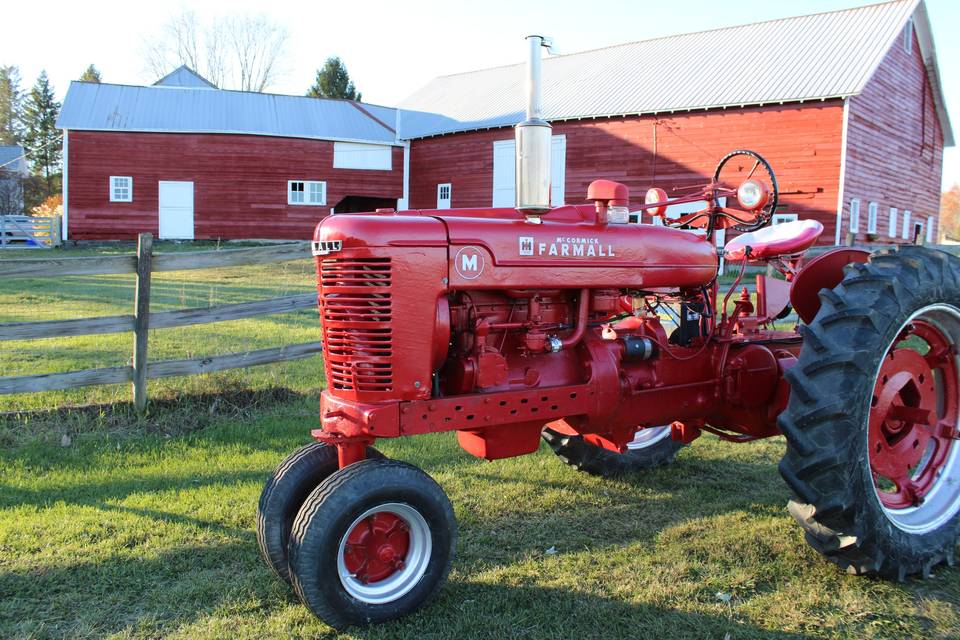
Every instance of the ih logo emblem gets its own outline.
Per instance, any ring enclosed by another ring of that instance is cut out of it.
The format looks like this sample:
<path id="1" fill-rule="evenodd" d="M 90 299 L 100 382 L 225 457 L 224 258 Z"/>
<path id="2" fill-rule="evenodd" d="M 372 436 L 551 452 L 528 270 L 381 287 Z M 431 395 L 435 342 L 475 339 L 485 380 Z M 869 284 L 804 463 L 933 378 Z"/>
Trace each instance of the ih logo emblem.
<path id="1" fill-rule="evenodd" d="M 530 236 L 519 236 L 519 256 L 534 256 L 534 238 Z"/>
<path id="2" fill-rule="evenodd" d="M 467 280 L 473 280 L 480 276 L 484 270 L 485 262 L 483 253 L 478 247 L 468 246 L 460 249 L 456 255 L 454 262 L 455 269 L 458 275 Z"/>

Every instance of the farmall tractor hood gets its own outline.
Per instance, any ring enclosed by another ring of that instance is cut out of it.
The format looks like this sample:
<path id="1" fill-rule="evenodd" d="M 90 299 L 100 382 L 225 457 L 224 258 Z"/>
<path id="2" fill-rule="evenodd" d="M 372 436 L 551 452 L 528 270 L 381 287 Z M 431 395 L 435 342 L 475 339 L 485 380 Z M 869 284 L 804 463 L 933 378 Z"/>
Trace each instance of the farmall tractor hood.
<path id="1" fill-rule="evenodd" d="M 341 214 L 328 217 L 316 227 L 315 250 L 359 249 L 365 247 L 448 247 L 450 288 L 531 287 L 578 287 L 631 286 L 648 288 L 666 286 L 697 287 L 711 282 L 717 271 L 717 253 L 709 241 L 693 233 L 652 225 L 599 223 L 593 205 L 555 207 L 538 225 L 527 222 L 522 214 L 513 209 L 479 209 L 423 210 L 369 214 Z"/>

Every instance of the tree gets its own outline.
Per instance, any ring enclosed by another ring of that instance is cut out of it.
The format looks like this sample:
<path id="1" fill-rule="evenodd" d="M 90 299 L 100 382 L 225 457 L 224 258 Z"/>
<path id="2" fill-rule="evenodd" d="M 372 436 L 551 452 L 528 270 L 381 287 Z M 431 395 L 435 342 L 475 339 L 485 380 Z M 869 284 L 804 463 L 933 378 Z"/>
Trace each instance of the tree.
<path id="1" fill-rule="evenodd" d="M 0 145 L 10 145 L 19 144 L 22 138 L 21 113 L 23 97 L 20 85 L 20 73 L 17 66 L 0 66 Z"/>
<path id="2" fill-rule="evenodd" d="M 24 196 L 23 181 L 19 172 L 15 171 L 10 171 L 6 168 L 0 168 L 0 215 L 5 214 L 18 214 L 22 213 L 24 204 Z"/>
<path id="3" fill-rule="evenodd" d="M 942 193 L 940 206 L 939 219 L 941 235 L 948 235 L 954 238 L 960 238 L 960 184 L 955 183 L 950 189 Z"/>
<path id="4" fill-rule="evenodd" d="M 202 23 L 191 10 L 169 19 L 152 39 L 148 39 L 141 53 L 148 72 L 158 79 L 180 65 L 186 65 L 219 87 L 261 92 L 277 81 L 282 73 L 281 62 L 286 51 L 288 31 L 264 15 L 245 15 L 216 19 L 206 24 Z"/>
<path id="5" fill-rule="evenodd" d="M 339 57 L 329 57 L 322 68 L 318 70 L 314 85 L 310 87 L 306 95 L 310 97 L 337 98 L 361 101 L 363 95 L 356 91 L 354 84 L 350 79 L 346 67 Z"/>
<path id="6" fill-rule="evenodd" d="M 100 71 L 96 68 L 94 64 L 90 64 L 80 76 L 78 81 L 100 83 L 102 82 Z"/>
<path id="7" fill-rule="evenodd" d="M 53 89 L 44 70 L 40 74 L 24 105 L 23 114 L 23 121 L 25 128 L 23 139 L 34 175 L 44 178 L 46 193 L 43 198 L 53 194 L 62 154 L 62 137 L 55 124 L 60 108 L 60 103 L 55 100 Z"/>

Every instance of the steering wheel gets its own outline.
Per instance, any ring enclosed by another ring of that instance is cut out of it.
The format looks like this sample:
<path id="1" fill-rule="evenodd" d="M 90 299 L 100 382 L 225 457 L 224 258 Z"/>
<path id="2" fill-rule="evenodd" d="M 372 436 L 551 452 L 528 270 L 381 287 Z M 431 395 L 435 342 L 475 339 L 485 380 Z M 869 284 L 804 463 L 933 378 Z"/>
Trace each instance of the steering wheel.
<path id="1" fill-rule="evenodd" d="M 713 177 L 715 183 L 720 183 L 724 170 L 731 161 L 737 158 L 749 158 L 748 164 L 736 165 L 736 172 L 733 171 L 735 164 L 731 164 L 726 176 L 728 182 L 738 184 L 753 177 L 758 169 L 762 169 L 767 175 L 765 180 L 771 188 L 770 196 L 766 204 L 759 210 L 755 212 L 756 216 L 754 222 L 735 224 L 731 228 L 741 232 L 750 232 L 766 226 L 770 222 L 778 204 L 778 187 L 776 177 L 769 163 L 759 154 L 751 150 L 740 149 L 730 152 L 719 161 Z M 740 175 L 748 165 L 750 168 L 746 175 Z"/>

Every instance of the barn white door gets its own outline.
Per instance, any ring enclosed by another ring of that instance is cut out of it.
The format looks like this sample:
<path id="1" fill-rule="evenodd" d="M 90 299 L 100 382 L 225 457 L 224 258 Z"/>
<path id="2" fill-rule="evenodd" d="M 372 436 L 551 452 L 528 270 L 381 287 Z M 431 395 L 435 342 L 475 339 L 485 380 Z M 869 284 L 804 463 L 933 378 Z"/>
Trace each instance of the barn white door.
<path id="1" fill-rule="evenodd" d="M 159 238 L 164 239 L 194 239 L 194 182 L 159 181 Z"/>
<path id="2" fill-rule="evenodd" d="M 515 140 L 505 140 L 493 142 L 494 163 L 493 172 L 493 188 L 492 207 L 515 207 Z"/>
<path id="3" fill-rule="evenodd" d="M 515 207 L 515 183 L 516 162 L 515 157 L 515 140 L 494 141 L 493 193 L 492 202 L 492 207 Z M 566 139 L 565 135 L 556 135 L 552 137 L 551 152 L 551 205 L 558 206 L 565 204 L 565 171 Z"/>

